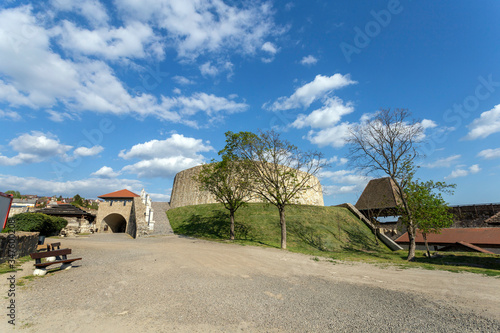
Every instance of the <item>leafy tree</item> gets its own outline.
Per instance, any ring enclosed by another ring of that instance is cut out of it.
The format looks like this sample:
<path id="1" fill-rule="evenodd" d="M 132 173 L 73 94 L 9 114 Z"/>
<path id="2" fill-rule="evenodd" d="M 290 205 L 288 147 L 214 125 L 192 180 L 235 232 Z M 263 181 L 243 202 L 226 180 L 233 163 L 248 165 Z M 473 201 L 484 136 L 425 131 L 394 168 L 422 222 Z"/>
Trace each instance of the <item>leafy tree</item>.
<path id="1" fill-rule="evenodd" d="M 10 190 L 5 192 L 6 194 L 10 194 L 14 197 L 12 198 L 22 198 L 22 197 L 19 191 Z"/>
<path id="2" fill-rule="evenodd" d="M 252 192 L 264 201 L 276 206 L 279 212 L 281 231 L 281 248 L 286 250 L 286 221 L 285 216 L 286 206 L 295 203 L 300 194 L 310 189 L 321 191 L 321 186 L 314 176 L 326 165 L 321 152 L 305 152 L 285 140 L 281 139 L 279 133 L 272 130 L 258 133 L 259 135 L 249 132 L 226 132 L 226 147 L 219 153 L 242 162 L 252 182 Z"/>
<path id="3" fill-rule="evenodd" d="M 55 217 L 40 213 L 21 213 L 9 218 L 8 226 L 13 224 L 15 227 L 15 231 L 19 231 L 40 232 L 40 235 L 49 236 L 59 233 L 61 229 L 65 227 L 68 222 L 64 219 L 60 217 Z M 5 228 L 3 232 L 9 232 L 9 228 Z"/>
<path id="4" fill-rule="evenodd" d="M 386 174 L 395 182 L 397 194 L 402 202 L 401 207 L 406 217 L 405 221 L 408 232 L 410 243 L 407 260 L 411 261 L 415 256 L 416 245 L 415 240 L 416 228 L 408 202 L 403 193 L 415 170 L 415 160 L 419 155 L 417 151 L 418 145 L 423 136 L 423 126 L 415 120 L 410 120 L 411 113 L 406 109 L 385 110 L 381 109 L 372 120 L 351 127 L 349 137 L 346 142 L 350 145 L 349 154 L 351 163 L 367 173 Z"/>
<path id="5" fill-rule="evenodd" d="M 443 182 L 433 182 L 432 180 L 424 182 L 417 180 L 410 179 L 404 191 L 405 196 L 411 215 L 414 224 L 422 234 L 427 251 L 427 254 L 430 258 L 430 252 L 427 241 L 427 234 L 432 233 L 440 233 L 441 229 L 450 227 L 453 223 L 453 215 L 450 211 L 445 201 L 441 196 L 441 192 L 452 194 L 456 184 L 447 184 Z M 407 216 L 403 209 L 402 219 L 407 224 Z"/>
<path id="6" fill-rule="evenodd" d="M 84 207 L 85 205 L 84 198 L 83 198 L 78 194 L 76 194 L 73 198 L 73 202 L 72 200 L 71 204 L 77 207 Z"/>
<path id="7" fill-rule="evenodd" d="M 244 164 L 227 156 L 223 156 L 222 161 L 203 165 L 201 171 L 195 178 L 198 182 L 201 190 L 208 191 L 215 197 L 217 201 L 223 204 L 230 214 L 230 239 L 235 240 L 235 231 L 234 214 L 250 197 L 250 188 L 251 184 L 248 175 L 245 171 Z"/>

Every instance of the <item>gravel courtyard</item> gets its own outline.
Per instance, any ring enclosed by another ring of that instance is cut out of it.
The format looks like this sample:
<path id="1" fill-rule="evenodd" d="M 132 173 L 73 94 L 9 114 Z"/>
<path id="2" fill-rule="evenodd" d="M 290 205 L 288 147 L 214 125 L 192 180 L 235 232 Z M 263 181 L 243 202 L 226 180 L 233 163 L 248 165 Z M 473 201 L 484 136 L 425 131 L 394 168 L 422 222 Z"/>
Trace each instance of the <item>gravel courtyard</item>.
<path id="1" fill-rule="evenodd" d="M 174 236 L 133 239 L 124 234 L 101 234 L 83 238 L 61 239 L 62 246 L 74 249 L 71 257 L 84 257 L 68 271 L 60 271 L 28 282 L 16 292 L 16 329 L 28 332 L 328 332 L 500 332 L 500 279 L 467 273 L 458 274 L 449 272 L 414 269 L 379 268 L 373 265 L 316 261 L 309 256 L 274 249 L 218 243 Z M 16 274 L 17 281 L 22 275 L 32 274 L 32 262 L 24 264 L 25 270 Z M 5 332 L 8 325 L 4 315 L 0 327 L 0 331 Z M 7 283 L 2 281 L 3 295 L 7 294 Z"/>

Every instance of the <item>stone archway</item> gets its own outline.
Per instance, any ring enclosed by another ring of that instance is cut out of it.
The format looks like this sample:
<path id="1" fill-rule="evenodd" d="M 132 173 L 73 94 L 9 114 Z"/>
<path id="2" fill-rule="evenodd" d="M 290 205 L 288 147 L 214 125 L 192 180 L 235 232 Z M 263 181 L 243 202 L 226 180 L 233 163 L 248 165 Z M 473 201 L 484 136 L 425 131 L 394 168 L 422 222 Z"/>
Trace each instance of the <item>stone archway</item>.
<path id="1" fill-rule="evenodd" d="M 103 220 L 109 228 L 110 229 L 112 233 L 124 233 L 126 232 L 127 222 L 125 218 L 120 214 L 114 213 L 112 213 L 105 217 Z"/>

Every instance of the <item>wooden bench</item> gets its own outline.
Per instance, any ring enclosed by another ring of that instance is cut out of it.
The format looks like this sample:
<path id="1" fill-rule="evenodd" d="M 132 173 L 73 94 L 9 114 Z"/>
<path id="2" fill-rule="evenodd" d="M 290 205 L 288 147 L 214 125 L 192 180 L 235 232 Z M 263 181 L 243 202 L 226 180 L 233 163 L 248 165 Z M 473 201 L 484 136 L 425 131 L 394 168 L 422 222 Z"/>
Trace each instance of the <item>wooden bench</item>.
<path id="1" fill-rule="evenodd" d="M 71 254 L 72 249 L 59 249 L 61 243 L 54 243 L 47 246 L 47 251 L 39 252 L 30 254 L 31 258 L 36 260 L 35 265 L 34 263 L 35 269 L 34 275 L 42 276 L 46 274 L 46 267 L 55 264 L 62 264 L 60 268 L 62 270 L 68 269 L 72 267 L 71 263 L 77 260 L 81 260 L 83 258 L 78 258 L 68 259 L 66 255 Z M 42 264 L 42 258 L 52 258 L 56 258 L 55 260 L 44 262 Z M 56 247 L 58 249 L 52 249 Z"/>
<path id="2" fill-rule="evenodd" d="M 55 243 L 47 244 L 37 245 L 37 251 L 48 251 L 57 249 L 61 249 L 60 248 L 61 243 L 59 242 Z"/>

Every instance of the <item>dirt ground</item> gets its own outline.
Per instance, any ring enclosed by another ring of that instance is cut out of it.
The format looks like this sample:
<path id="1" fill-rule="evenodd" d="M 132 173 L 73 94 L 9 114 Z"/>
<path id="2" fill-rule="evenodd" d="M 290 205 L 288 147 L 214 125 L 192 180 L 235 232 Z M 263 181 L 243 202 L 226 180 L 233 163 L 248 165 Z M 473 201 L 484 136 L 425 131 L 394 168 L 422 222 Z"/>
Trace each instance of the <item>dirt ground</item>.
<path id="1" fill-rule="evenodd" d="M 134 240 L 123 234 L 61 239 L 62 246 L 74 249 L 71 257 L 83 257 L 69 270 L 55 272 L 16 287 L 16 328 L 29 332 L 229 332 L 380 331 L 496 331 L 500 324 L 500 279 L 476 274 L 413 269 L 384 268 L 362 263 L 334 263 L 324 260 L 316 261 L 310 256 L 269 248 L 218 243 L 174 236 L 143 238 Z M 2 291 L 5 307 L 9 304 L 7 276 L 2 275 Z M 23 276 L 32 274 L 32 261 L 23 265 L 24 270 L 15 274 L 17 282 Z M 12 328 L 4 314 L 0 327 L 2 333 Z"/>

